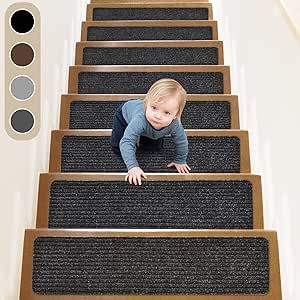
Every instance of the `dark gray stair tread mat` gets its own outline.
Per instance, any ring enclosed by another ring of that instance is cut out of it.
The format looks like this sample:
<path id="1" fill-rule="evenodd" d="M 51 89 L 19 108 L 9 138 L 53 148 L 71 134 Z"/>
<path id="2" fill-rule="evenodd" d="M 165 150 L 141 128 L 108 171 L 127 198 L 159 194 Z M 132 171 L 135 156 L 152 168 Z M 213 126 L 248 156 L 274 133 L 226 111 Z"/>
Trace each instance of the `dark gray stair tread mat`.
<path id="1" fill-rule="evenodd" d="M 85 47 L 83 50 L 83 65 L 158 65 L 218 65 L 218 47 L 187 47 L 183 48 L 173 47 L 151 47 L 135 47 L 137 48 L 129 47 L 109 48 Z"/>
<path id="2" fill-rule="evenodd" d="M 150 238 L 132 237 L 40 237 L 34 240 L 32 275 L 32 289 L 36 294 L 49 295 L 59 295 L 134 294 L 194 294 L 217 295 L 221 294 L 232 295 L 247 295 L 266 294 L 269 290 L 269 242 L 266 238 L 258 237 L 221 237 L 173 238 L 154 237 Z"/>
<path id="3" fill-rule="evenodd" d="M 183 229 L 253 229 L 253 204 L 252 183 L 246 180 L 214 181 L 145 181 L 142 185 L 137 187 L 122 181 L 75 181 L 57 180 L 51 183 L 50 191 L 48 223 L 48 228 L 143 228 L 162 229 L 166 228 Z"/>
<path id="4" fill-rule="evenodd" d="M 138 8 L 134 7 L 126 8 L 93 8 L 93 21 L 102 20 L 208 20 L 209 16 L 207 7 L 195 8 Z"/>
<path id="5" fill-rule="evenodd" d="M 136 26 L 124 27 L 126 26 L 112 27 L 90 26 L 87 29 L 87 41 L 110 41 L 117 40 L 121 41 L 134 40 L 213 40 L 213 30 L 211 26 L 179 27 L 181 26 L 172 27 L 156 26 Z"/>
<path id="6" fill-rule="evenodd" d="M 126 167 L 121 157 L 114 153 L 111 148 L 109 136 L 65 136 L 62 138 L 61 157 L 61 172 L 127 172 Z M 208 173 L 239 173 L 241 164 L 240 159 L 240 139 L 235 136 L 188 136 L 189 146 L 189 154 L 187 163 L 192 168 L 191 172 Z M 175 147 L 170 137 L 164 138 L 164 149 L 159 151 L 142 151 L 138 148 L 136 152 L 136 156 L 140 166 L 145 172 L 177 172 L 175 168 L 167 168 L 167 165 L 173 160 L 175 153 Z"/>
<path id="7" fill-rule="evenodd" d="M 100 71 L 96 72 L 80 72 L 78 75 L 78 94 L 146 94 L 153 83 L 162 78 L 171 78 L 177 80 L 185 89 L 190 94 L 224 94 L 224 74 L 221 72 L 124 72 L 103 72 Z"/>
<path id="8" fill-rule="evenodd" d="M 183 114 L 182 113 L 181 121 L 185 129 L 231 129 L 231 106 L 229 101 L 187 101 Z M 83 101 L 77 100 L 71 102 L 70 109 L 70 114 L 69 129 L 111 129 L 113 124 L 113 118 L 117 108 L 123 101 Z"/>

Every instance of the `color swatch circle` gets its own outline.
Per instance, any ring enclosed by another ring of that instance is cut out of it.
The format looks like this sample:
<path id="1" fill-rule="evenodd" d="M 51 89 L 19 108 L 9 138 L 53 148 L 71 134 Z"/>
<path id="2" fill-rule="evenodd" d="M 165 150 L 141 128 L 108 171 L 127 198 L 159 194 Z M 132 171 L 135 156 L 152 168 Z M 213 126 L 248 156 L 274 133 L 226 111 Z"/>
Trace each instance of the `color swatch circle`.
<path id="1" fill-rule="evenodd" d="M 11 50 L 10 55 L 12 62 L 18 66 L 24 67 L 30 65 L 34 58 L 34 51 L 30 44 L 24 43 L 18 43 L 20 44 L 16 44 Z"/>
<path id="2" fill-rule="evenodd" d="M 32 79 L 30 77 L 22 75 L 23 76 L 19 76 L 12 80 L 10 87 L 11 94 L 18 100 L 23 100 L 21 101 L 27 100 L 34 94 L 35 86 L 34 88 L 34 83 Z"/>
<path id="3" fill-rule="evenodd" d="M 11 26 L 15 32 L 16 31 L 18 33 L 23 34 L 27 33 L 32 30 L 32 29 L 34 26 L 34 18 L 32 14 L 29 11 L 22 9 L 21 10 L 17 10 L 11 17 L 10 24 L 11 22 Z"/>
<path id="4" fill-rule="evenodd" d="M 29 111 L 24 109 L 19 109 L 13 113 L 10 119 L 10 122 L 12 127 L 16 132 L 21 133 L 26 133 L 30 131 L 33 128 L 34 124 L 34 118 L 33 114 Z"/>

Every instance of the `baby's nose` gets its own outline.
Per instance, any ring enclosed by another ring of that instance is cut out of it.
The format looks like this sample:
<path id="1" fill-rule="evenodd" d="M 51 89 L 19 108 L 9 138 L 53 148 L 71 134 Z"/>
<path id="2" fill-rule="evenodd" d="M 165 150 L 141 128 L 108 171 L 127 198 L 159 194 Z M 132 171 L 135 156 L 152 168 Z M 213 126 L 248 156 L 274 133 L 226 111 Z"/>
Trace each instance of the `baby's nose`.
<path id="1" fill-rule="evenodd" d="M 154 114 L 155 118 L 160 119 L 161 119 L 161 114 L 157 112 Z"/>

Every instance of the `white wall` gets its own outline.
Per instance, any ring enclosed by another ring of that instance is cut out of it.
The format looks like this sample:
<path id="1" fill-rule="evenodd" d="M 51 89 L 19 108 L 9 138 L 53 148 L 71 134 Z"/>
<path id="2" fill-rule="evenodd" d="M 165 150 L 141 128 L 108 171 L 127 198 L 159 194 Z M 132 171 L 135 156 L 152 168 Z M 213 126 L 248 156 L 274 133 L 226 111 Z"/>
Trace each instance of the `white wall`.
<path id="1" fill-rule="evenodd" d="M 299 213 L 300 209 L 298 184 L 300 165 L 299 117 L 300 113 L 299 72 L 300 68 L 300 38 L 289 26 L 288 21 L 284 16 L 277 0 L 251 0 L 246 1 L 236 0 L 213 0 L 214 16 L 219 22 L 219 39 L 224 40 L 225 64 L 231 65 L 231 76 L 233 92 L 239 96 L 241 128 L 249 131 L 250 145 L 250 152 L 253 173 L 261 175 L 264 203 L 265 228 L 277 230 L 278 234 L 283 294 L 285 300 L 291 300 L 300 299 L 300 292 L 299 288 L 300 280 L 300 245 L 298 229 L 300 225 Z M 295 5 L 299 8 L 299 2 L 287 0 L 290 9 Z"/>
<path id="2" fill-rule="evenodd" d="M 295 272 L 300 269 L 300 244 L 296 229 L 300 224 L 298 213 L 300 209 L 297 172 L 300 166 L 299 124 L 297 118 L 300 112 L 299 86 L 300 54 L 300 42 L 289 27 L 278 6 L 278 0 L 213 0 L 215 19 L 219 20 L 219 39 L 224 41 L 225 63 L 231 67 L 233 93 L 239 95 L 241 128 L 249 130 L 251 151 L 252 168 L 253 172 L 262 176 L 266 229 L 274 229 L 278 232 L 284 300 L 300 299 L 300 292 L 296 285 L 300 283 L 300 275 Z M 24 228 L 34 227 L 39 172 L 48 172 L 50 130 L 58 128 L 60 95 L 67 92 L 68 66 L 74 64 L 75 42 L 80 40 L 80 25 L 85 16 L 86 0 L 30 0 L 39 8 L 41 15 L 42 29 L 42 97 L 41 101 L 42 113 L 42 125 L 39 135 L 31 141 L 17 142 L 8 137 L 4 128 L 4 70 L 0 68 L 0 110 L 1 114 L 0 139 L 0 166 L 2 171 L 0 175 L 1 192 L 0 215 L 0 300 L 13 300 L 18 299 L 22 253 L 23 236 Z M 282 0 L 293 17 L 300 25 L 298 0 Z M 17 1 L 1 0 L 0 5 L 0 16 L 3 21 L 6 8 Z M 4 58 L 4 27 L 0 26 L 1 45 L 0 50 L 0 57 Z"/>
<path id="3" fill-rule="evenodd" d="M 278 4 L 280 5 L 284 8 L 294 24 L 297 30 L 300 32 L 300 1 L 298 0 L 275 0 L 280 3 Z"/>
<path id="4" fill-rule="evenodd" d="M 37 137 L 29 141 L 15 141 L 6 134 L 4 126 L 4 69 L 0 68 L 0 110 L 1 114 L 0 139 L 0 166 L 1 170 L 0 175 L 1 194 L 0 209 L 0 300 L 14 300 L 18 298 L 23 249 L 23 238 L 24 228 L 34 228 L 36 208 L 39 172 L 48 172 L 50 137 L 51 129 L 58 129 L 60 95 L 67 92 L 68 66 L 74 64 L 75 50 L 75 42 L 80 40 L 81 21 L 85 19 L 85 15 L 87 0 L 31 0 L 30 2 L 37 6 L 41 15 L 41 57 L 42 61 L 41 70 L 41 129 Z M 1 24 L 4 24 L 5 11 L 11 4 L 22 1 L 1 0 L 0 7 Z M 1 38 L 0 51 L 1 61 L 4 57 L 4 27 L 0 25 L 0 34 Z"/>

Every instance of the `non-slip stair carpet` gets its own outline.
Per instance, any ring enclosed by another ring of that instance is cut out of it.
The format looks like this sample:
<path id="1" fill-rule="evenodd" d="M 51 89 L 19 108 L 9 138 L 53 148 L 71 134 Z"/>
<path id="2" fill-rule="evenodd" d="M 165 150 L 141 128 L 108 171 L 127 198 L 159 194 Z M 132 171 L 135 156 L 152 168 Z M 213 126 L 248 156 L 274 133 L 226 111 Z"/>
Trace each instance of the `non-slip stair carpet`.
<path id="1" fill-rule="evenodd" d="M 224 75 L 220 72 L 80 72 L 78 76 L 78 94 L 146 94 L 153 83 L 162 78 L 171 78 L 176 80 L 184 87 L 188 94 L 224 94 Z"/>
<path id="2" fill-rule="evenodd" d="M 132 8 L 93 8 L 93 21 L 108 20 L 208 20 L 208 8 L 136 8 L 130 7 Z"/>
<path id="3" fill-rule="evenodd" d="M 269 289 L 269 274 L 268 241 L 263 238 L 141 238 L 82 238 L 60 237 L 40 237 L 34 241 L 32 285 L 33 291 L 38 294 L 59 295 L 114 294 L 222 294 L 228 295 L 237 294 L 266 294 Z"/>
<path id="4" fill-rule="evenodd" d="M 248 181 L 168 181 L 144 182 L 142 186 L 136 187 L 122 181 L 56 181 L 51 184 L 48 224 L 48 228 L 144 228 L 161 229 L 165 228 L 184 229 L 253 229 L 252 192 L 252 184 Z"/>
<path id="5" fill-rule="evenodd" d="M 61 172 L 127 172 L 126 167 L 121 157 L 111 151 L 110 137 L 96 136 L 64 136 L 62 140 L 61 163 Z M 189 145 L 188 165 L 192 168 L 191 172 L 214 173 L 240 173 L 240 140 L 236 137 L 199 137 L 188 137 Z M 167 166 L 172 160 L 175 154 L 175 147 L 170 138 L 164 138 L 164 149 L 160 151 L 142 151 L 138 148 L 136 154 L 140 167 L 146 172 L 177 172 L 175 168 L 167 168 Z"/>
<path id="6" fill-rule="evenodd" d="M 178 26 L 174 27 L 155 27 L 153 26 L 149 27 L 143 26 L 129 27 L 111 27 L 89 26 L 87 33 L 87 41 L 110 41 L 145 40 L 212 40 L 213 38 L 212 27 L 208 26 L 186 27 L 182 27 Z"/>
<path id="7" fill-rule="evenodd" d="M 117 48 L 98 48 L 92 47 L 90 48 L 86 47 L 83 51 L 83 65 L 153 65 L 154 63 L 157 65 L 218 65 L 218 50 L 216 47 L 188 48 L 170 48 L 161 47 L 159 48 L 149 48 L 151 47 L 135 48 L 132 47 L 128 48 L 123 47 Z"/>
<path id="8" fill-rule="evenodd" d="M 230 103 L 227 101 L 187 101 L 184 111 L 181 117 L 181 121 L 185 129 L 231 129 L 231 112 Z M 111 129 L 113 124 L 113 118 L 117 108 L 124 101 L 83 101 L 77 100 L 71 102 L 70 109 L 70 116 L 69 129 Z"/>

